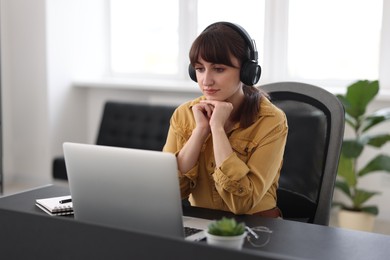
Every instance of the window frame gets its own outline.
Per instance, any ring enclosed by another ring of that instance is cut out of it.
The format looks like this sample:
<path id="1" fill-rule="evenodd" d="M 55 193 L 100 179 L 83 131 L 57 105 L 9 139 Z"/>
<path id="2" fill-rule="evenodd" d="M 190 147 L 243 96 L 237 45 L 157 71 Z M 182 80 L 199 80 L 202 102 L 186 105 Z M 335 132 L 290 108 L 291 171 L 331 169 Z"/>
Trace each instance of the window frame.
<path id="1" fill-rule="evenodd" d="M 293 78 L 288 75 L 288 26 L 289 0 L 265 0 L 265 20 L 264 37 L 263 62 L 261 66 L 267 69 L 267 73 L 263 73 L 258 85 L 279 81 L 298 81 L 321 86 L 333 92 L 340 93 L 344 92 L 346 86 L 353 82 L 346 80 L 321 80 Z M 179 54 L 178 75 L 172 77 L 168 77 L 152 75 L 140 75 L 136 80 L 137 83 L 132 83 L 131 79 L 122 78 L 122 80 L 129 82 L 129 85 L 140 85 L 144 84 L 148 86 L 152 85 L 157 87 L 155 81 L 160 79 L 164 81 L 165 86 L 170 84 L 177 85 L 177 81 L 184 84 L 186 88 L 190 85 L 191 80 L 189 79 L 187 70 L 188 66 L 188 50 L 193 40 L 197 35 L 197 0 L 188 0 L 186 1 L 179 1 Z M 378 73 L 381 84 L 381 92 L 385 91 L 390 93 L 390 76 L 385 72 L 390 70 L 390 46 L 390 28 L 389 22 L 390 18 L 390 5 L 389 1 L 383 1 L 383 9 L 381 37 L 379 73 Z M 109 71 L 107 77 L 115 78 Z M 270 33 L 277 31 L 281 33 Z M 107 0 L 108 6 L 110 0 Z M 111 52 L 107 49 L 108 54 Z M 107 61 L 110 60 L 108 55 Z M 149 80 L 152 79 L 154 83 Z"/>

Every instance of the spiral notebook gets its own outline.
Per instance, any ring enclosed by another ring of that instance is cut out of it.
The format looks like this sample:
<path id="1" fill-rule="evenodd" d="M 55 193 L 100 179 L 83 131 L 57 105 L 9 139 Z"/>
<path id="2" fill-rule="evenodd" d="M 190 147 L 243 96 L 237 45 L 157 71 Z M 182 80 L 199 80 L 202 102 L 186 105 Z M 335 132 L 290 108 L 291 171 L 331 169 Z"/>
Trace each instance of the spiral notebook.
<path id="1" fill-rule="evenodd" d="M 73 209 L 73 204 L 71 201 L 71 196 L 69 195 L 67 196 L 54 197 L 50 198 L 36 199 L 36 206 L 37 206 L 41 209 L 47 213 L 52 216 L 65 215 L 69 215 L 74 214 Z"/>

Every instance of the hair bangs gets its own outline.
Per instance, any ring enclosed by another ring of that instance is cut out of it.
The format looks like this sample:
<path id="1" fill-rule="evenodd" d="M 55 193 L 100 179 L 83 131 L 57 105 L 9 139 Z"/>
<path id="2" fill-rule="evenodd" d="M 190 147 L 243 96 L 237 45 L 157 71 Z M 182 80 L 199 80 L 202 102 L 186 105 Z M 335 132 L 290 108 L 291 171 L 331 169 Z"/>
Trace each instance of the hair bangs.
<path id="1" fill-rule="evenodd" d="M 194 43 L 190 51 L 190 61 L 193 66 L 197 63 L 202 59 L 207 62 L 217 64 L 223 64 L 228 66 L 235 67 L 231 59 L 231 51 L 225 41 L 223 40 L 224 36 L 219 34 L 214 31 L 213 33 L 204 32 L 204 33 L 200 35 Z"/>

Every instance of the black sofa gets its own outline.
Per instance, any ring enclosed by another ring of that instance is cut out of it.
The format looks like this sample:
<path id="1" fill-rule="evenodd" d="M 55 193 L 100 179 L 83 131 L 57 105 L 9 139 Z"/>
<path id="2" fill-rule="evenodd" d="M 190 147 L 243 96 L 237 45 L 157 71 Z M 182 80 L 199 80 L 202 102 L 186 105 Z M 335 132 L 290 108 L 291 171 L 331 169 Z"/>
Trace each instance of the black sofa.
<path id="1" fill-rule="evenodd" d="M 150 150 L 162 150 L 165 143 L 169 125 L 170 118 L 176 107 L 172 106 L 155 105 L 109 101 L 105 103 L 96 144 L 102 145 Z M 57 157 L 53 159 L 52 174 L 53 178 L 58 179 L 67 180 L 67 175 L 64 157 Z"/>

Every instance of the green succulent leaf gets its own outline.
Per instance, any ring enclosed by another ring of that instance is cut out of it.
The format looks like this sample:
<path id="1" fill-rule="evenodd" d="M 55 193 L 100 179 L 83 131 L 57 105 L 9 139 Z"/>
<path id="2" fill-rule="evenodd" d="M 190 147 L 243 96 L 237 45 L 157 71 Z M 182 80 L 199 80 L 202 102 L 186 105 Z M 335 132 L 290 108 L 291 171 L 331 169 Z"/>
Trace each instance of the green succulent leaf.
<path id="1" fill-rule="evenodd" d="M 390 120 L 390 108 L 384 108 L 374 112 L 365 118 L 362 123 L 362 132 L 365 132 L 372 127 L 385 121 Z"/>
<path id="2" fill-rule="evenodd" d="M 245 224 L 243 223 L 237 223 L 235 219 L 233 218 L 229 218 L 223 217 L 222 219 L 211 222 L 208 227 L 208 233 L 219 236 L 235 236 L 243 234 L 245 231 Z"/>
<path id="3" fill-rule="evenodd" d="M 370 173 L 377 171 L 385 171 L 389 173 L 390 173 L 390 157 L 386 155 L 381 154 L 379 155 L 378 155 L 373 159 L 369 162 L 368 162 L 366 166 L 358 172 L 358 176 L 363 176 Z"/>
<path id="4" fill-rule="evenodd" d="M 347 89 L 347 92 L 345 98 L 346 107 L 345 105 L 346 113 L 350 115 L 354 118 L 358 118 L 365 114 L 367 105 L 372 101 L 377 94 L 379 90 L 379 83 L 377 80 L 373 81 L 364 80 L 360 80 L 350 85 Z"/>

